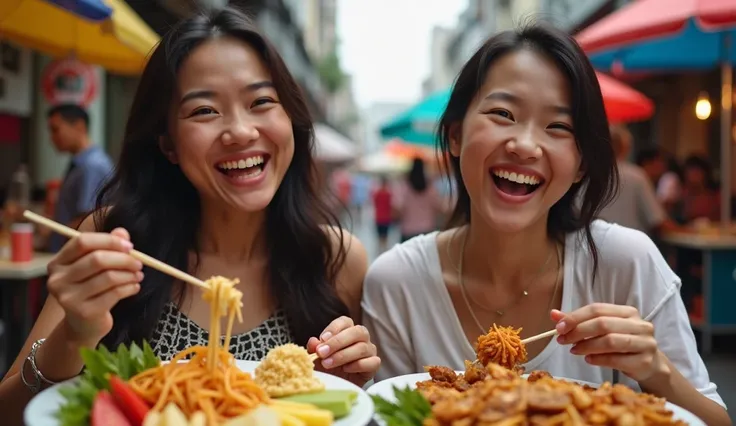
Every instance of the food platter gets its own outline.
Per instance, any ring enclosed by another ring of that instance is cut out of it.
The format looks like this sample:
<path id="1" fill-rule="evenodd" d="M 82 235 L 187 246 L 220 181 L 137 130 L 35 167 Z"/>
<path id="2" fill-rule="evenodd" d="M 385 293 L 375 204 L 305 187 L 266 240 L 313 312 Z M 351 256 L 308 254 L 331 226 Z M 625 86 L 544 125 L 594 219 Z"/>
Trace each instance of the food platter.
<path id="1" fill-rule="evenodd" d="M 325 384 L 326 389 L 335 390 L 352 390 L 359 393 L 356 402 L 348 416 L 336 420 L 332 426 L 365 426 L 371 421 L 374 410 L 373 402 L 366 392 L 352 383 L 338 377 L 315 371 L 314 375 Z M 63 398 L 59 392 L 59 388 L 73 383 L 76 379 L 58 384 L 40 393 L 27 406 L 24 415 L 25 426 L 60 426 L 55 414 L 63 403 Z M 253 374 L 260 362 L 246 361 L 236 361 L 237 367 L 248 373 Z"/>
<path id="2" fill-rule="evenodd" d="M 388 401 L 395 401 L 394 388 L 404 389 L 405 388 L 416 389 L 416 382 L 431 380 L 430 373 L 419 373 L 417 374 L 402 375 L 381 381 L 368 388 L 367 393 L 372 396 L 378 396 Z M 686 423 L 692 426 L 705 426 L 704 422 L 688 411 L 667 401 L 666 407 L 674 413 L 673 417 Z M 571 379 L 555 377 L 557 379 L 572 382 L 593 387 L 598 387 L 598 385 L 592 383 Z M 456 371 L 457 374 L 462 374 L 464 371 Z M 522 377 L 528 376 L 524 374 Z"/>

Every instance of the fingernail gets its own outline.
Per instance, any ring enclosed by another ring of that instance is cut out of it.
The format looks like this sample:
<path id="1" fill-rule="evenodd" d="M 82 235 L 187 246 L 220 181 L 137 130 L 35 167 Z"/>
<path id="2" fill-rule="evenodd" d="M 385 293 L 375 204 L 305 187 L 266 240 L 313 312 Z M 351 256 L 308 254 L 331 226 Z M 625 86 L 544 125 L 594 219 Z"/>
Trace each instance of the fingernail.
<path id="1" fill-rule="evenodd" d="M 145 275 L 141 272 L 139 270 L 136 274 L 136 278 L 139 282 L 143 280 L 144 276 Z"/>
<path id="2" fill-rule="evenodd" d="M 332 333 L 328 331 L 328 332 L 323 333 L 320 337 L 320 341 L 321 339 L 323 342 L 328 340 L 332 337 Z"/>
<path id="3" fill-rule="evenodd" d="M 121 240 L 121 243 L 124 249 L 129 250 L 133 249 L 133 245 L 130 241 L 126 240 Z"/>
<path id="4" fill-rule="evenodd" d="M 319 347 L 318 345 L 317 351 L 318 355 L 323 356 L 325 356 L 329 354 L 330 353 L 330 349 L 328 345 L 320 345 Z"/>
<path id="5" fill-rule="evenodd" d="M 323 367 L 328 368 L 330 368 L 333 364 L 334 362 L 332 358 L 329 358 L 322 361 L 322 363 Z"/>
<path id="6" fill-rule="evenodd" d="M 556 331 L 557 329 L 558 333 L 562 333 L 565 331 L 567 324 L 566 325 L 565 321 L 560 321 L 556 326 Z"/>
<path id="7" fill-rule="evenodd" d="M 575 346 L 574 346 L 570 348 L 570 353 L 574 354 L 578 354 L 579 352 L 578 348 Z"/>
<path id="8" fill-rule="evenodd" d="M 561 335 L 557 337 L 557 339 L 558 343 L 563 344 L 565 344 L 566 341 L 565 336 Z"/>
<path id="9" fill-rule="evenodd" d="M 138 269 L 142 269 L 143 265 L 142 262 L 138 261 L 136 261 L 136 268 Z"/>

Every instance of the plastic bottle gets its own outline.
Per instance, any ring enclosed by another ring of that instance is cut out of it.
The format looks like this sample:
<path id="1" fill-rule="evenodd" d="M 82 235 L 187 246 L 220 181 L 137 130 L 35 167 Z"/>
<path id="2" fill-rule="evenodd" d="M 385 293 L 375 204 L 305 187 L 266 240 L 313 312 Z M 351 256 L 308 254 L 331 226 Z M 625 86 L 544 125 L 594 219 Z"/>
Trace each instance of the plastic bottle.
<path id="1" fill-rule="evenodd" d="M 23 212 L 30 206 L 30 195 L 31 189 L 30 178 L 26 164 L 21 164 L 12 176 L 2 216 L 2 227 L 0 230 L 0 258 L 8 259 L 10 253 L 9 249 L 10 243 L 10 229 L 14 223 L 25 222 L 23 218 Z"/>

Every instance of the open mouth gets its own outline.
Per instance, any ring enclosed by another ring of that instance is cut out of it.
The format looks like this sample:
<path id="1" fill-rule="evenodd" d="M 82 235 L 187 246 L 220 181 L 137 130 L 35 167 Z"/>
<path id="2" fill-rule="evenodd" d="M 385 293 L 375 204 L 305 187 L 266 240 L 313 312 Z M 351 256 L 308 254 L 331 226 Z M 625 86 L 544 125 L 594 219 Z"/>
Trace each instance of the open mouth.
<path id="1" fill-rule="evenodd" d="M 523 196 L 531 194 L 541 186 L 545 181 L 539 176 L 522 174 L 501 169 L 495 169 L 491 171 L 493 181 L 498 189 L 505 194 L 513 196 Z"/>
<path id="2" fill-rule="evenodd" d="M 256 156 L 240 159 L 238 160 L 226 161 L 216 164 L 216 169 L 221 173 L 233 179 L 247 179 L 256 177 L 263 173 L 270 158 L 268 155 L 254 155 Z"/>

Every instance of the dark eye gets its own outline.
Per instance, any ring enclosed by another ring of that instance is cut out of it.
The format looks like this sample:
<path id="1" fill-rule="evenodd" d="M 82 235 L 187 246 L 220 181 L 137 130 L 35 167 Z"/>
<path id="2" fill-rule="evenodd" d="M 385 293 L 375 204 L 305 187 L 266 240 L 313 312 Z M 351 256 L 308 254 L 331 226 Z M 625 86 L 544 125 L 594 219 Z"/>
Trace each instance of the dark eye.
<path id="1" fill-rule="evenodd" d="M 259 98 L 254 101 L 252 105 L 252 107 L 256 107 L 271 103 L 276 103 L 274 102 L 276 101 L 271 98 L 267 97 L 262 97 L 264 98 Z"/>
<path id="2" fill-rule="evenodd" d="M 489 111 L 488 114 L 498 115 L 498 116 L 511 120 L 513 120 L 513 116 L 508 110 L 500 109 L 496 109 Z"/>
<path id="3" fill-rule="evenodd" d="M 570 133 L 574 133 L 572 127 L 567 124 L 563 123 L 554 123 L 550 125 L 547 128 L 566 131 Z"/>
<path id="4" fill-rule="evenodd" d="M 215 110 L 209 107 L 202 107 L 197 109 L 191 114 L 192 116 L 201 115 L 216 114 Z"/>

